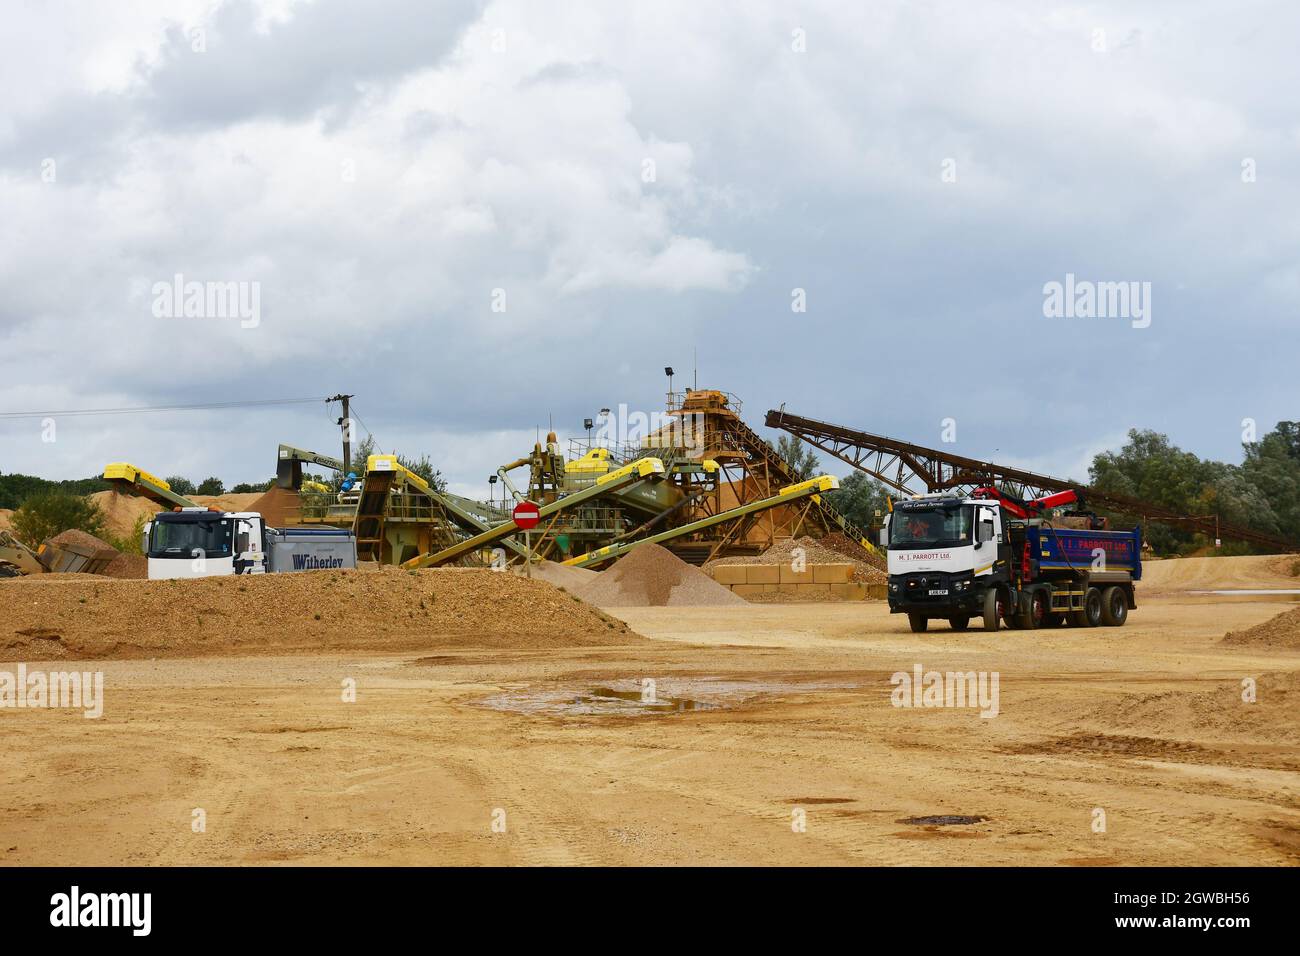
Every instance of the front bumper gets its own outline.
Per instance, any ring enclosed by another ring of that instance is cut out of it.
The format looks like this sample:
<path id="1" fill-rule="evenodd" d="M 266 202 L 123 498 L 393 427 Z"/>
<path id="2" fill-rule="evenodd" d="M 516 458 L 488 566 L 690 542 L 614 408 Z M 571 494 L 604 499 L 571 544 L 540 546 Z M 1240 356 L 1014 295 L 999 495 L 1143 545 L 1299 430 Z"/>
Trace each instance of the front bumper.
<path id="1" fill-rule="evenodd" d="M 970 573 L 917 572 L 908 574 L 891 576 L 888 585 L 888 601 L 891 613 L 906 613 L 921 612 L 936 616 L 969 612 L 974 613 L 982 610 L 982 595 L 975 587 Z M 934 590 L 947 593 L 933 594 Z"/>

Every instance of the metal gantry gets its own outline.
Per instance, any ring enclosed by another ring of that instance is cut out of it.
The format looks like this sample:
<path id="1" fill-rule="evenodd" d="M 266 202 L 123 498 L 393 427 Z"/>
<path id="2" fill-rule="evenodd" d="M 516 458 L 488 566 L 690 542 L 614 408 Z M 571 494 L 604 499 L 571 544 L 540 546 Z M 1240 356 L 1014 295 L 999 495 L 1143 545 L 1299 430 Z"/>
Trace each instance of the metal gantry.
<path id="1" fill-rule="evenodd" d="M 1215 515 L 1187 515 L 1162 506 L 1068 480 L 985 461 L 800 416 L 781 409 L 767 411 L 766 426 L 781 429 L 860 470 L 902 495 L 911 495 L 949 490 L 964 494 L 980 486 L 994 485 L 1020 498 L 1031 499 L 1068 488 L 1077 489 L 1086 502 L 1146 520 L 1162 523 L 1181 523 L 1211 535 L 1243 541 L 1284 552 L 1300 551 L 1300 544 L 1286 539 L 1222 521 Z"/>

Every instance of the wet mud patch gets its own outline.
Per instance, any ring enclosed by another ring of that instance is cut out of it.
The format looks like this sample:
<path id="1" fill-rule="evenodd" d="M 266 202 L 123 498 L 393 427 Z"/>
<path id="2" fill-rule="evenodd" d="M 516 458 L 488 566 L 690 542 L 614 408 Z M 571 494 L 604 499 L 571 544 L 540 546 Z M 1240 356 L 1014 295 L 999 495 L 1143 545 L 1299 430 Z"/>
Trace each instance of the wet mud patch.
<path id="1" fill-rule="evenodd" d="M 573 683 L 540 685 L 498 693 L 477 702 L 490 709 L 519 713 L 567 717 L 669 715 L 689 712 L 722 710 L 754 705 L 760 701 L 786 695 L 845 689 L 857 684 L 804 683 L 706 677 L 698 678 L 626 679 L 583 684 Z"/>

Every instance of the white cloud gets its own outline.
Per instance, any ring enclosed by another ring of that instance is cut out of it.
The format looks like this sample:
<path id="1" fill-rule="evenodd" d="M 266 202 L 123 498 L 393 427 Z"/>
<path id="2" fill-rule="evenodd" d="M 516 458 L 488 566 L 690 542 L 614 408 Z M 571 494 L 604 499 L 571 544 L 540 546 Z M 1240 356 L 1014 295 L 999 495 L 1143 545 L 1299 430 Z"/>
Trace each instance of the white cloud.
<path id="1" fill-rule="evenodd" d="M 1136 409 L 1191 449 L 1231 454 L 1232 434 L 1210 430 L 1211 390 L 1171 403 L 1189 369 L 1212 368 L 1244 407 L 1223 421 L 1287 407 L 1281 389 L 1295 342 L 1297 187 L 1283 172 L 1300 161 L 1300 133 L 1277 93 L 1300 78 L 1287 38 L 1298 17 L 1289 5 L 1265 5 L 1258 24 L 1203 2 L 1137 10 L 1126 4 L 880 4 L 668 3 L 649 6 L 511 1 L 442 4 L 192 0 L 182 5 L 22 6 L 0 45 L 0 83 L 17 92 L 0 122 L 0 346 L 8 359 L 0 397 L 7 410 L 357 391 L 373 426 L 415 445 L 454 436 L 488 455 L 520 453 L 472 436 L 533 425 L 539 405 L 568 422 L 601 405 L 655 400 L 662 364 L 685 365 L 696 348 L 712 383 L 743 393 L 755 425 L 769 403 L 918 441 L 956 407 L 984 451 L 1079 467 L 1069 451 L 1121 437 Z M 261 457 L 281 439 L 321 447 L 333 438 L 327 422 L 247 416 L 231 451 L 150 420 L 123 420 L 53 450 L 32 448 L 24 435 L 0 428 L 5 469 L 82 475 L 129 448 L 146 467 L 258 478 Z M 1143 339 L 1118 329 L 1045 324 L 1036 290 L 1065 273 L 1154 281 L 1158 317 Z M 155 320 L 147 290 L 178 272 L 194 279 L 261 282 L 263 321 L 253 330 L 225 320 Z M 923 383 L 896 357 L 899 333 L 923 331 L 937 342 Z M 478 483 L 483 459 L 450 451 L 444 469 L 454 482 Z M 791 287 L 807 288 L 811 311 L 796 321 L 788 309 Z M 1060 443 L 1036 433 L 1045 415 L 1073 438 Z M 208 29 L 208 53 L 191 54 L 186 30 Z M 1240 183 L 1243 156 L 1259 160 L 1259 183 Z M 943 159 L 956 159 L 957 184 L 939 181 Z M 42 158 L 57 159 L 57 182 L 41 181 Z M 807 53 L 790 49 L 793 28 L 806 30 Z M 1096 28 L 1111 40 L 1104 54 L 1089 47 Z M 507 312 L 491 311 L 495 289 L 505 290 Z M 1031 356 L 1008 374 L 1006 355 Z"/>

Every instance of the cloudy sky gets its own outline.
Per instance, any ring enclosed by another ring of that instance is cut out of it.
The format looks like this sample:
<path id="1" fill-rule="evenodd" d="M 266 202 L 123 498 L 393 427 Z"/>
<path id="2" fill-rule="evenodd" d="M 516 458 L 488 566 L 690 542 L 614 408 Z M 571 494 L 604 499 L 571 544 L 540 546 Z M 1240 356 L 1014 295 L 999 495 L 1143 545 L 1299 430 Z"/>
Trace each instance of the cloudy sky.
<path id="1" fill-rule="evenodd" d="M 17 413 L 312 397 L 351 391 L 360 420 L 384 448 L 431 456 L 459 491 L 482 496 L 495 465 L 523 453 L 551 418 L 563 437 L 601 406 L 658 409 L 670 364 L 686 385 L 697 353 L 699 384 L 737 393 L 753 426 L 773 407 L 932 445 L 954 418 L 958 451 L 1083 478 L 1093 452 L 1121 444 L 1129 427 L 1155 427 L 1198 454 L 1239 461 L 1242 419 L 1295 418 L 1300 299 L 1299 7 L 1290 2 L 948 2 L 794 3 L 408 2 L 404 0 L 10 2 L 0 40 L 0 413 Z M 337 411 L 321 404 L 56 418 L 53 436 L 41 417 L 0 419 L 0 471 L 78 478 L 125 459 L 156 472 L 243 481 L 270 476 L 278 441 L 334 451 Z M 1044 315 L 1045 283 L 1081 281 L 1150 283 L 1149 319 Z M 169 315 L 156 290 L 174 278 L 258 290 L 258 314 Z"/>

